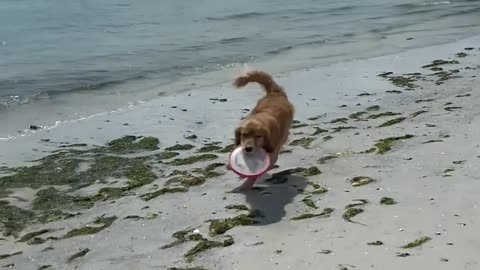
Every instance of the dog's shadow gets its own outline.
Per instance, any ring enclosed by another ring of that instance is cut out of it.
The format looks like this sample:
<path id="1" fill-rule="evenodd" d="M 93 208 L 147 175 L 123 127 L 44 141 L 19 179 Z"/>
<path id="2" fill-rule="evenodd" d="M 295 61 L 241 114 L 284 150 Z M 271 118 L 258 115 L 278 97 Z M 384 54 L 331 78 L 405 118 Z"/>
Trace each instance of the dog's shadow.
<path id="1" fill-rule="evenodd" d="M 246 197 L 246 200 L 253 210 L 259 210 L 262 216 L 257 219 L 260 223 L 256 225 L 266 225 L 278 222 L 285 216 L 286 212 L 285 208 L 287 204 L 291 203 L 296 196 L 304 191 L 307 185 L 307 180 L 303 177 L 291 174 L 291 170 L 286 170 L 267 176 L 268 177 L 251 190 L 242 192 Z"/>

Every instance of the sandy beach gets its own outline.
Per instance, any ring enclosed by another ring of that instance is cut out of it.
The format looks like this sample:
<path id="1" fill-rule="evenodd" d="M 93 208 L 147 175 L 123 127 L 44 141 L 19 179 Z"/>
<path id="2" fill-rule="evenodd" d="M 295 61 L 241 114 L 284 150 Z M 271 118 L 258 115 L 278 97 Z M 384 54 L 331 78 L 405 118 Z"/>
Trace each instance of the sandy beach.
<path id="1" fill-rule="evenodd" d="M 234 128 L 263 93 L 256 84 L 239 91 L 227 84 L 167 96 L 110 113 L 99 114 L 87 119 L 65 122 L 52 128 L 35 130 L 22 136 L 0 142 L 0 265 L 6 269 L 38 270 L 42 269 L 116 270 L 139 269 L 199 270 L 228 269 L 326 269 L 330 270 L 381 269 L 480 269 L 480 239 L 476 237 L 480 218 L 478 195 L 480 188 L 480 124 L 479 91 L 480 35 L 448 44 L 409 50 L 401 53 L 275 75 L 278 82 L 284 86 L 297 111 L 289 142 L 279 160 L 278 167 L 262 178 L 254 190 L 242 194 L 229 192 L 241 184 L 237 176 L 225 170 L 226 157 L 231 149 Z"/>

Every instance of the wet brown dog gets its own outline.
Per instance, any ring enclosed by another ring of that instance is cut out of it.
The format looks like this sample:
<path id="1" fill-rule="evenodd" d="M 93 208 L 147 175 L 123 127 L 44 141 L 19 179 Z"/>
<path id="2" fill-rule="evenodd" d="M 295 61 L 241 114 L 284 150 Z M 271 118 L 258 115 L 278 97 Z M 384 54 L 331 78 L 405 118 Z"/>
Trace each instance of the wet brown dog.
<path id="1" fill-rule="evenodd" d="M 244 87 L 251 82 L 255 82 L 259 84 L 264 88 L 266 95 L 259 100 L 250 114 L 239 126 L 235 131 L 235 143 L 237 147 L 240 146 L 247 152 L 252 152 L 258 147 L 262 148 L 270 154 L 271 162 L 270 168 L 275 164 L 282 147 L 287 141 L 294 114 L 294 107 L 289 101 L 284 89 L 276 83 L 270 75 L 262 71 L 253 71 L 239 77 L 234 81 L 234 85 L 238 88 Z M 250 189 L 257 179 L 248 177 L 241 189 Z"/>

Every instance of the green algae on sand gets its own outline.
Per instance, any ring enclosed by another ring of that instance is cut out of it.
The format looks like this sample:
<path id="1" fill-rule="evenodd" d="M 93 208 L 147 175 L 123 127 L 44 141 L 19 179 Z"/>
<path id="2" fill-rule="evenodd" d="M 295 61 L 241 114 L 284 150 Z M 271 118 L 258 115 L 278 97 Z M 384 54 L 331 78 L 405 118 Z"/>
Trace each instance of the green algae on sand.
<path id="1" fill-rule="evenodd" d="M 202 154 L 200 155 L 194 155 L 186 158 L 180 159 L 175 159 L 167 164 L 175 166 L 190 165 L 199 162 L 210 161 L 218 158 L 218 156 L 213 154 Z"/>
<path id="2" fill-rule="evenodd" d="M 385 205 L 394 205 L 398 203 L 392 198 L 388 197 L 387 197 L 382 197 L 380 200 L 380 204 Z"/>
<path id="3" fill-rule="evenodd" d="M 0 254 L 0 260 L 2 260 L 15 256 L 23 254 L 23 251 L 19 251 L 14 253 L 8 254 Z"/>
<path id="4" fill-rule="evenodd" d="M 376 142 L 375 146 L 377 149 L 377 154 L 384 154 L 389 151 L 390 151 L 393 145 L 398 141 L 403 140 L 410 139 L 414 137 L 414 135 L 408 134 L 407 134 L 403 136 L 394 137 L 390 137 L 382 139 Z"/>
<path id="5" fill-rule="evenodd" d="M 423 236 L 413 241 L 406 244 L 407 245 L 402 246 L 402 248 L 407 249 L 415 248 L 416 247 L 420 246 L 430 241 L 432 239 L 429 237 Z"/>
<path id="6" fill-rule="evenodd" d="M 230 218 L 221 219 L 207 220 L 210 222 L 209 229 L 210 235 L 214 236 L 223 234 L 229 230 L 237 226 L 245 226 L 257 224 L 260 222 L 254 219 L 262 215 L 256 211 L 249 211 L 249 214 L 243 214 Z"/>
<path id="7" fill-rule="evenodd" d="M 353 207 L 351 208 L 347 208 L 342 217 L 345 221 L 352 223 L 358 223 L 353 221 L 352 222 L 352 218 L 364 212 L 364 209 L 360 208 L 357 208 Z"/>
<path id="8" fill-rule="evenodd" d="M 305 198 L 301 200 L 306 206 L 314 209 L 318 209 L 318 208 L 313 201 L 314 200 L 309 199 L 311 198 L 307 196 L 306 198 L 305 196 Z"/>
<path id="9" fill-rule="evenodd" d="M 331 213 L 335 212 L 333 208 L 324 208 L 324 209 L 321 213 L 317 214 L 309 213 L 302 214 L 298 216 L 294 217 L 291 218 L 292 221 L 295 221 L 307 219 L 319 217 L 326 217 L 324 218 L 330 217 Z"/>
<path id="10" fill-rule="evenodd" d="M 359 206 L 361 206 L 365 205 L 369 203 L 369 201 L 365 199 L 356 199 L 352 201 L 357 201 L 357 203 L 353 203 L 349 204 L 346 206 L 345 205 L 345 209 L 352 208 Z"/>
<path id="11" fill-rule="evenodd" d="M 302 138 L 293 140 L 290 144 L 292 146 L 301 146 L 306 149 L 308 149 L 310 145 L 315 139 L 316 138 L 310 137 L 304 137 Z"/>
<path id="12" fill-rule="evenodd" d="M 418 116 L 420 115 L 429 112 L 426 110 L 421 110 L 414 112 L 409 116 L 413 118 Z"/>
<path id="13" fill-rule="evenodd" d="M 203 238 L 202 239 L 198 241 L 197 245 L 187 252 L 184 256 L 187 262 L 191 262 L 201 253 L 205 251 L 213 248 L 226 247 L 230 246 L 234 244 L 234 240 L 232 236 L 228 236 L 226 237 L 228 238 L 223 241 L 214 241 Z"/>
<path id="14" fill-rule="evenodd" d="M 376 240 L 378 241 L 368 242 L 367 245 L 374 246 L 380 246 L 384 244 L 382 241 Z"/>
<path id="15" fill-rule="evenodd" d="M 89 235 L 97 233 L 111 226 L 117 218 L 116 216 L 112 216 L 106 217 L 103 216 L 96 219 L 90 224 L 84 227 L 73 229 L 66 233 L 66 234 L 61 238 L 66 239 L 79 236 Z"/>
<path id="16" fill-rule="evenodd" d="M 382 117 L 393 116 L 400 115 L 400 113 L 396 113 L 388 111 L 389 112 L 384 112 L 370 115 L 369 114 L 368 119 L 376 119 Z"/>
<path id="17" fill-rule="evenodd" d="M 353 187 L 358 187 L 366 185 L 371 183 L 375 181 L 373 178 L 366 176 L 356 176 L 349 180 L 349 181 Z"/>
<path id="18" fill-rule="evenodd" d="M 231 210 L 234 209 L 232 210 L 243 211 L 247 211 L 250 209 L 245 205 L 233 204 L 235 205 L 229 205 L 224 208 Z"/>
<path id="19" fill-rule="evenodd" d="M 422 68 L 429 68 L 436 67 L 441 65 L 454 64 L 458 64 L 460 63 L 456 60 L 445 60 L 440 59 L 432 61 L 432 63 L 427 65 L 422 66 Z"/>
<path id="20" fill-rule="evenodd" d="M 338 118 L 334 119 L 329 122 L 330 124 L 341 123 L 345 124 L 347 123 L 349 119 L 344 117 L 340 118 Z"/>
<path id="21" fill-rule="evenodd" d="M 188 189 L 189 188 L 181 186 L 183 187 L 175 187 L 169 188 L 167 187 L 159 189 L 159 190 L 147 193 L 144 194 L 140 196 L 143 200 L 148 201 L 153 199 L 159 196 L 169 193 L 183 193 L 188 191 Z"/>
<path id="22" fill-rule="evenodd" d="M 42 229 L 42 230 L 31 232 L 24 235 L 16 242 L 25 242 L 29 241 L 34 238 L 44 234 L 47 233 L 53 232 L 53 230 L 51 229 Z"/>
<path id="23" fill-rule="evenodd" d="M 405 117 L 397 117 L 399 118 L 395 118 L 387 121 L 378 126 L 379 128 L 384 127 L 386 127 L 394 125 L 402 122 L 406 119 L 408 118 Z"/>
<path id="24" fill-rule="evenodd" d="M 157 138 L 151 137 L 124 136 L 124 137 L 117 139 L 112 141 L 107 144 L 107 151 L 117 153 L 119 154 L 132 153 L 139 151 L 153 151 L 158 149 L 159 140 Z"/>
<path id="25" fill-rule="evenodd" d="M 28 225 L 36 222 L 36 217 L 34 211 L 27 210 L 11 205 L 10 205 L 8 201 L 0 201 L 0 231 L 3 231 L 3 236 L 12 236 L 17 237 L 20 232 Z"/>
<path id="26" fill-rule="evenodd" d="M 166 269 L 169 270 L 208 270 L 202 267 L 194 266 L 196 267 L 173 267 Z"/>
<path id="27" fill-rule="evenodd" d="M 90 248 L 86 248 L 82 249 L 78 252 L 70 256 L 66 261 L 66 263 L 70 263 L 76 259 L 81 258 L 79 257 L 83 257 L 92 250 L 88 249 Z"/>
<path id="28" fill-rule="evenodd" d="M 165 151 L 171 152 L 174 151 L 185 151 L 193 149 L 196 146 L 189 144 L 178 144 L 165 148 Z"/>

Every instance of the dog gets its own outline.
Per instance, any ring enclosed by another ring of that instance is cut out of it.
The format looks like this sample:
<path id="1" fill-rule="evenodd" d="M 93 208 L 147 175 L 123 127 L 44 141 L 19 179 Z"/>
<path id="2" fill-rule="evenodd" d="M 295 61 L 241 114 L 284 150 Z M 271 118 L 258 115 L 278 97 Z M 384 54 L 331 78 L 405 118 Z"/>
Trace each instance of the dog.
<path id="1" fill-rule="evenodd" d="M 279 154 L 283 146 L 287 141 L 292 124 L 295 110 L 293 105 L 289 100 L 283 88 L 275 82 L 272 76 L 263 71 L 255 70 L 236 78 L 232 84 L 237 88 L 241 88 L 252 82 L 260 84 L 265 90 L 265 96 L 258 100 L 257 104 L 251 112 L 235 130 L 234 134 L 236 147 L 241 146 L 245 152 L 252 152 L 259 148 L 263 148 L 270 156 L 271 163 L 269 168 L 272 169 L 276 162 Z M 247 178 L 241 189 L 248 190 L 252 188 L 257 178 Z"/>

